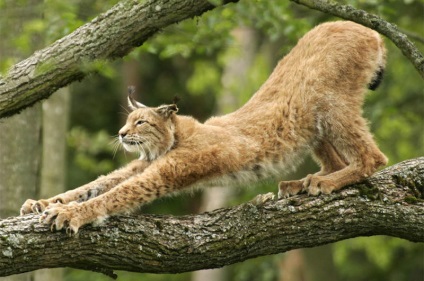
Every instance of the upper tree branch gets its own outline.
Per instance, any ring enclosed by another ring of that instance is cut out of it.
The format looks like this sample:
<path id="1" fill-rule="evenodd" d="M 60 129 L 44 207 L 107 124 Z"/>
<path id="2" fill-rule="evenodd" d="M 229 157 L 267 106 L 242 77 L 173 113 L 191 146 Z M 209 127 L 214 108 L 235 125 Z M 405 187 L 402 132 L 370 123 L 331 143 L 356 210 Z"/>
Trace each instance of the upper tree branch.
<path id="1" fill-rule="evenodd" d="M 86 75 L 95 71 L 93 64 L 100 61 L 122 57 L 129 53 L 134 47 L 139 46 L 155 33 L 167 26 L 185 19 L 200 15 L 215 7 L 207 0 L 188 1 L 184 0 L 157 0 L 145 1 L 123 0 L 108 11 L 46 48 L 36 52 L 30 57 L 12 67 L 5 77 L 0 77 L 0 118 L 15 114 L 38 101 L 47 98 L 56 90 L 76 80 L 80 80 Z M 236 2 L 239 0 L 226 0 L 222 3 Z"/>
<path id="2" fill-rule="evenodd" d="M 0 118 L 12 115 L 42 99 L 49 97 L 54 91 L 76 80 L 80 80 L 88 74 L 95 71 L 96 62 L 113 59 L 128 54 L 134 47 L 139 46 L 151 36 L 164 27 L 182 20 L 199 15 L 215 7 L 207 0 L 188 1 L 182 0 L 157 0 L 145 1 L 123 0 L 108 11 L 46 48 L 35 53 L 27 59 L 13 66 L 5 76 L 0 78 Z M 294 2 L 347 19 L 355 21 L 374 29 L 390 38 L 402 51 L 415 66 L 424 78 L 424 59 L 422 55 L 408 39 L 406 35 L 400 32 L 395 25 L 388 23 L 380 18 L 360 10 L 326 1 L 312 0 L 291 0 Z M 239 0 L 224 0 L 223 3 L 234 2 Z"/>
<path id="3" fill-rule="evenodd" d="M 365 182 L 332 194 L 315 197 L 299 195 L 289 199 L 268 202 L 259 206 L 248 203 L 231 208 L 221 209 L 208 213 L 180 217 L 151 215 L 123 216 L 110 219 L 104 226 L 98 227 L 87 226 L 81 229 L 78 237 L 69 237 L 63 232 L 51 232 L 47 226 L 38 223 L 38 215 L 29 215 L 11 218 L 0 221 L 0 277 L 47 267 L 70 267 L 98 271 L 113 276 L 113 270 L 123 270 L 140 272 L 173 273 L 220 267 L 254 257 L 284 252 L 292 249 L 316 246 L 358 236 L 385 235 L 398 237 L 417 242 L 424 242 L 424 156 L 394 165 L 374 175 Z"/>
<path id="4" fill-rule="evenodd" d="M 359 10 L 347 5 L 341 5 L 336 2 L 327 0 L 290 0 L 293 2 L 304 5 L 310 8 L 324 12 L 344 19 L 353 21 L 375 30 L 389 38 L 402 52 L 412 63 L 423 78 L 424 78 L 424 58 L 422 54 L 408 38 L 405 34 L 400 31 L 395 24 L 390 23 L 375 15 L 370 14 L 363 10 Z"/>

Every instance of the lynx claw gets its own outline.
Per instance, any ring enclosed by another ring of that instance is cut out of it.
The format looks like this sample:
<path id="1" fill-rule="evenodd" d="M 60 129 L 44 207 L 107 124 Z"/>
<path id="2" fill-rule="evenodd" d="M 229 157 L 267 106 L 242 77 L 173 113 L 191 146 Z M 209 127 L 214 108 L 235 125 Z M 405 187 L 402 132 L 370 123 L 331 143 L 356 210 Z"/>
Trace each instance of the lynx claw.
<path id="1" fill-rule="evenodd" d="M 320 188 L 313 186 L 309 186 L 308 189 L 308 195 L 311 196 L 318 196 L 321 192 Z"/>
<path id="2" fill-rule="evenodd" d="M 20 215 L 24 215 L 32 213 L 38 213 L 38 214 L 42 212 L 48 204 L 45 200 L 41 200 L 37 201 L 35 200 L 29 199 L 25 201 L 20 210 Z"/>
<path id="3" fill-rule="evenodd" d="M 50 224 L 50 229 L 52 232 L 57 231 L 64 229 L 66 233 L 70 236 L 77 234 L 79 227 L 81 226 L 80 219 L 78 215 L 77 205 L 65 205 L 57 203 L 48 207 L 42 214 L 40 218 L 40 223 Z"/>
<path id="4" fill-rule="evenodd" d="M 72 236 L 76 235 L 78 232 L 78 228 L 73 228 L 69 226 L 69 227 L 66 228 L 66 234 L 71 237 Z"/>
<path id="5" fill-rule="evenodd" d="M 31 208 L 33 212 L 39 214 L 43 212 L 44 208 L 45 207 L 41 205 L 40 202 L 36 202 L 32 207 L 33 208 Z"/>
<path id="6" fill-rule="evenodd" d="M 41 214 L 46 208 L 52 204 L 50 200 L 46 200 L 42 199 L 37 201 L 37 200 L 28 199 L 25 202 L 22 206 L 20 210 L 20 215 L 24 215 L 32 213 Z M 63 202 L 63 201 L 60 197 L 53 202 Z"/>

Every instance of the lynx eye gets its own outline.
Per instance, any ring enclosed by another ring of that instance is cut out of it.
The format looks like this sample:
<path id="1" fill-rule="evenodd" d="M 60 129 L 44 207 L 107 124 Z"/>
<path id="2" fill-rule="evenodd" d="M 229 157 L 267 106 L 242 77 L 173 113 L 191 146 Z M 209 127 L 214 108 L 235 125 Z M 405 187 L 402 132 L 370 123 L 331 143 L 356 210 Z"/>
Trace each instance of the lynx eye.
<path id="1" fill-rule="evenodd" d="M 139 126 L 145 123 L 146 122 L 142 120 L 138 120 L 135 124 L 137 126 Z"/>

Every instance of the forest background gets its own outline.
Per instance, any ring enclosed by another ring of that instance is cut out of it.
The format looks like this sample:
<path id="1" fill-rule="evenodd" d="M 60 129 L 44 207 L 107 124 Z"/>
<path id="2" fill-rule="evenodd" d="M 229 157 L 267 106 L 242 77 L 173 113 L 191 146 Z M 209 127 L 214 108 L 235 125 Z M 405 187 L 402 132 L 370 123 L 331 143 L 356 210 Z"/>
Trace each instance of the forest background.
<path id="1" fill-rule="evenodd" d="M 319 23 L 338 19 L 287 1 L 259 1 L 248 0 L 216 9 L 196 18 L 168 27 L 121 60 L 92 65 L 98 73 L 60 90 L 48 100 L 25 111 L 17 117 L 1 120 L 0 159 L 0 218 L 17 215 L 20 206 L 27 197 L 37 198 L 49 196 L 79 186 L 128 162 L 137 156 L 125 153 L 113 145 L 117 132 L 124 122 L 127 112 L 125 99 L 127 85 L 136 85 L 138 99 L 147 105 L 154 106 L 172 101 L 175 94 L 180 97 L 180 114 L 192 115 L 202 121 L 213 115 L 228 113 L 244 104 L 266 79 L 279 59 L 288 53 L 302 35 Z M 223 270 L 169 275 L 119 273 L 119 280 L 222 280 L 329 280 L 421 280 L 424 275 L 424 247 L 404 240 L 380 236 L 353 239 L 311 249 L 295 250 L 287 253 L 255 259 L 227 267 Z M 370 121 L 370 126 L 381 149 L 391 159 L 389 164 L 424 155 L 424 104 L 423 81 L 412 65 L 390 41 L 386 40 L 388 51 L 388 62 L 384 80 L 380 88 L 368 95 L 363 113 Z M 4 73 L 10 66 L 67 34 L 111 7 L 119 1 L 0 0 L 0 71 Z M 144 207 L 141 211 L 146 213 L 179 215 L 196 213 L 213 208 L 238 204 L 249 200 L 257 194 L 276 191 L 276 182 L 270 182 L 247 189 L 230 189 L 221 187 L 197 193 L 166 198 Z M 424 35 L 424 0 L 385 0 L 361 1 L 339 1 L 378 15 L 390 22 L 395 23 L 415 41 L 419 49 L 423 51 Z M 25 280 L 49 277 L 53 280 L 109 280 L 98 273 L 67 269 L 56 271 L 48 270 L 6 278 L 10 280 Z M 17 191 L 12 184 L 5 184 L 6 169 L 21 150 L 23 157 L 29 157 L 28 165 L 34 167 L 33 176 L 22 175 L 23 179 L 7 179 L 8 183 L 18 180 L 27 180 L 26 190 Z M 319 169 L 309 157 L 291 178 L 298 178 Z M 18 124 L 30 127 L 20 135 L 12 128 Z M 32 145 L 23 140 L 27 134 L 32 134 Z M 17 149 L 18 142 L 24 149 Z"/>

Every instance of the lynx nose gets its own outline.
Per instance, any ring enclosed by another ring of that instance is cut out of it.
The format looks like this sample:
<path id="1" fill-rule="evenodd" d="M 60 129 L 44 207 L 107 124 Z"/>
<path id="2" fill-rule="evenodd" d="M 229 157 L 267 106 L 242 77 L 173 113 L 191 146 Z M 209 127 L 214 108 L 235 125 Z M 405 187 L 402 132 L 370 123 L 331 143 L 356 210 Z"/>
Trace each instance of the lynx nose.
<path id="1" fill-rule="evenodd" d="M 125 130 L 121 129 L 118 133 L 120 138 L 122 139 L 123 138 L 127 135 L 128 131 L 127 133 L 127 130 Z"/>

